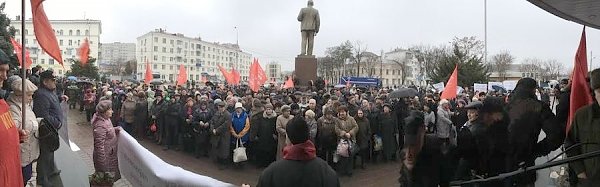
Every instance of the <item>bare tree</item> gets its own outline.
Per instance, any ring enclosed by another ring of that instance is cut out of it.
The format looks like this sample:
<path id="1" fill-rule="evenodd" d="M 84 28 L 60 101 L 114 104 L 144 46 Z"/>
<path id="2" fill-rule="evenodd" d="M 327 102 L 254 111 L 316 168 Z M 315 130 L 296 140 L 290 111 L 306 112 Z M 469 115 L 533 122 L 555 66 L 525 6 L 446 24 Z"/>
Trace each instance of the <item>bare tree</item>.
<path id="1" fill-rule="evenodd" d="M 447 46 L 443 45 L 437 47 L 425 45 L 417 45 L 408 49 L 413 52 L 421 68 L 419 74 L 424 76 L 431 77 L 431 73 L 433 72 L 435 65 L 448 55 L 449 50 Z"/>
<path id="2" fill-rule="evenodd" d="M 390 60 L 398 65 L 401 74 L 400 76 L 401 80 L 400 81 L 402 85 L 404 85 L 406 77 L 407 77 L 409 72 L 408 71 L 410 68 L 409 63 L 409 59 L 407 54 L 406 56 L 398 57 L 392 59 L 388 59 Z M 402 49 L 396 49 L 393 51 L 400 51 L 404 49 Z"/>
<path id="3" fill-rule="evenodd" d="M 550 60 L 546 60 L 543 65 L 546 73 L 547 73 L 548 77 L 547 75 L 546 80 L 558 79 L 559 75 L 560 77 L 560 72 L 563 68 L 564 70 L 564 65 L 556 60 L 557 59 L 548 59 Z"/>
<path id="4" fill-rule="evenodd" d="M 493 56 L 492 57 L 491 66 L 493 71 L 497 72 L 499 77 L 502 82 L 506 79 L 506 74 L 511 65 L 515 59 L 515 57 L 511 55 L 508 51 L 502 51 L 502 52 Z"/>
<path id="5" fill-rule="evenodd" d="M 354 45 L 354 60 L 357 66 L 357 71 L 356 76 L 359 77 L 360 77 L 361 67 L 361 61 L 363 58 L 363 53 L 367 52 L 366 51 L 367 45 L 363 46 L 361 41 L 356 41 Z"/>
<path id="6" fill-rule="evenodd" d="M 529 58 L 524 60 L 520 68 L 520 71 L 525 73 L 527 74 L 526 76 L 536 79 L 540 78 L 541 76 L 540 72 L 542 71 L 543 60 L 535 58 Z"/>

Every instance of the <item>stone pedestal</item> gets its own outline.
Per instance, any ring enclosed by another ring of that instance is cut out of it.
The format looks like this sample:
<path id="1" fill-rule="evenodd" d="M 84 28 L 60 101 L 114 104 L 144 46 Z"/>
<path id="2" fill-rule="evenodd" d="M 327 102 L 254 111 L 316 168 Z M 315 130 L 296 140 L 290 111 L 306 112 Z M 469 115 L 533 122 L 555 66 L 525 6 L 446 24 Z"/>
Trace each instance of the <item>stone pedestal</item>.
<path id="1" fill-rule="evenodd" d="M 311 79 L 314 83 L 317 79 L 317 60 L 314 55 L 309 56 L 305 55 L 300 55 L 295 58 L 295 76 L 299 81 L 299 85 L 297 86 L 309 86 L 309 82 Z"/>

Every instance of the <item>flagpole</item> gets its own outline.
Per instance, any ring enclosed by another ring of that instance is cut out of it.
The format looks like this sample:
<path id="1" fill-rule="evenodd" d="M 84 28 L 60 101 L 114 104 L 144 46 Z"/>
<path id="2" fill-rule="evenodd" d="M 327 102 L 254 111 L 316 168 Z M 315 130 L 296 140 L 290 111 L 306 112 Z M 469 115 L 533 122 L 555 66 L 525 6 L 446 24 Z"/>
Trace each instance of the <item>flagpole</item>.
<path id="1" fill-rule="evenodd" d="M 26 64 L 25 53 L 26 53 L 25 42 L 25 0 L 22 0 L 21 21 L 21 43 L 22 47 L 21 54 L 21 62 L 22 86 L 22 90 L 24 94 L 22 94 L 22 106 L 25 107 L 26 105 L 25 83 L 27 74 L 26 73 Z M 25 129 L 26 115 L 26 110 L 22 109 L 21 112 L 22 117 L 21 121 L 21 125 L 22 129 Z"/>

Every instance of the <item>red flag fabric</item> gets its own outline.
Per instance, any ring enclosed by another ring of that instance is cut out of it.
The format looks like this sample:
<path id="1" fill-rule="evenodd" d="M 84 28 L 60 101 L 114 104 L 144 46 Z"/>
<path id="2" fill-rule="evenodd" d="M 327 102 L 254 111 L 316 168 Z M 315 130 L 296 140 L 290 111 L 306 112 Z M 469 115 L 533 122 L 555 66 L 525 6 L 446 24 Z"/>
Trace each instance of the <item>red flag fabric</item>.
<path id="1" fill-rule="evenodd" d="M 79 58 L 82 66 L 86 65 L 88 63 L 89 53 L 90 51 L 89 42 L 87 38 L 83 41 L 85 42 L 80 46 L 79 51 Z"/>
<path id="2" fill-rule="evenodd" d="M 260 84 L 264 84 L 268 79 L 268 77 L 267 77 L 265 72 L 260 65 L 259 61 L 257 60 L 259 59 L 255 59 L 257 66 L 257 72 L 258 80 Z"/>
<path id="3" fill-rule="evenodd" d="M 295 87 L 294 86 L 294 83 L 292 77 L 290 76 L 283 86 L 284 89 L 291 88 Z"/>
<path id="4" fill-rule="evenodd" d="M 35 35 L 40 46 L 47 54 L 56 60 L 60 64 L 64 67 L 60 49 L 53 29 L 49 22 L 47 17 L 43 8 L 43 0 L 31 0 L 32 12 L 32 19 L 34 30 Z"/>
<path id="5" fill-rule="evenodd" d="M 181 64 L 179 68 L 179 72 L 178 77 L 176 82 L 176 86 L 182 85 L 186 83 L 187 81 L 187 77 L 188 79 L 187 75 L 186 70 L 183 64 Z"/>
<path id="6" fill-rule="evenodd" d="M 577 52 L 576 51 L 574 67 L 572 75 L 571 84 L 570 102 L 569 115 L 566 128 L 566 132 L 568 133 L 571 127 L 571 124 L 574 118 L 576 111 L 580 108 L 593 102 L 591 94 L 589 84 L 585 81 L 588 74 L 587 64 L 586 41 L 585 27 L 584 27 Z"/>
<path id="7" fill-rule="evenodd" d="M 249 80 L 249 87 L 252 91 L 257 92 L 258 92 L 260 88 L 260 84 L 258 76 L 258 70 L 256 57 L 253 61 L 253 62 L 250 67 Z"/>
<path id="8" fill-rule="evenodd" d="M 454 70 L 447 83 L 440 97 L 442 99 L 449 99 L 456 98 L 457 94 L 457 66 L 459 65 L 456 65 Z"/>
<path id="9" fill-rule="evenodd" d="M 229 84 L 233 84 L 234 81 L 233 80 L 231 75 L 225 68 L 220 65 L 217 65 L 222 74 L 225 79 L 225 81 Z"/>
<path id="10" fill-rule="evenodd" d="M 14 49 L 15 54 L 16 54 L 20 65 L 22 66 L 23 59 L 22 61 L 21 57 L 22 59 L 22 47 L 14 38 L 10 38 L 12 44 Z M 31 61 L 29 50 L 25 49 L 25 56 L 26 60 L 25 67 L 27 69 L 29 69 L 32 63 L 32 59 Z"/>
<path id="11" fill-rule="evenodd" d="M 232 77 L 233 81 L 233 85 L 239 85 L 240 83 L 240 74 L 234 67 L 231 72 Z"/>
<path id="12" fill-rule="evenodd" d="M 13 187 L 18 186 L 23 186 L 23 179 L 22 172 L 18 172 L 21 167 L 19 139 L 19 129 L 13 120 L 9 111 L 10 107 L 4 99 L 0 99 L 0 137 L 2 137 L 2 143 L 0 143 L 0 186 L 6 187 L 11 186 Z"/>
<path id="13" fill-rule="evenodd" d="M 146 67 L 145 78 L 144 82 L 147 84 L 148 84 L 152 81 L 153 77 L 151 67 L 148 61 L 146 61 Z"/>

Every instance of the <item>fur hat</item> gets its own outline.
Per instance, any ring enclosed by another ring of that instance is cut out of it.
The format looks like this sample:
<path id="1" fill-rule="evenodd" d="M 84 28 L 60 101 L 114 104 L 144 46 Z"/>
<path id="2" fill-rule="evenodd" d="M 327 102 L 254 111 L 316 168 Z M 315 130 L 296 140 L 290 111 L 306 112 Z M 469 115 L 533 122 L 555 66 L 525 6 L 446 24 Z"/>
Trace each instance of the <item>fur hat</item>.
<path id="1" fill-rule="evenodd" d="M 286 110 L 289 110 L 287 111 L 291 110 L 291 107 L 288 105 L 283 105 L 281 108 L 281 110 L 282 112 Z"/>
<path id="2" fill-rule="evenodd" d="M 264 107 L 263 102 L 262 104 L 261 100 L 255 98 L 255 99 L 252 100 L 252 102 L 253 106 L 259 108 Z"/>
<path id="3" fill-rule="evenodd" d="M 594 70 L 590 73 L 590 81 L 591 89 L 594 90 L 599 89 L 600 87 L 600 68 L 598 68 Z"/>
<path id="4" fill-rule="evenodd" d="M 299 115 L 298 115 L 291 120 L 286 127 L 287 136 L 292 144 L 296 144 L 305 143 L 309 138 L 309 129 L 307 124 L 305 120 Z"/>
<path id="5" fill-rule="evenodd" d="M 101 113 L 103 113 L 107 111 L 112 108 L 112 102 L 109 100 L 103 100 L 99 102 L 96 107 L 96 112 Z"/>
<path id="6" fill-rule="evenodd" d="M 273 105 L 269 103 L 268 103 L 264 105 L 264 108 L 267 109 L 267 108 L 274 109 Z"/>

